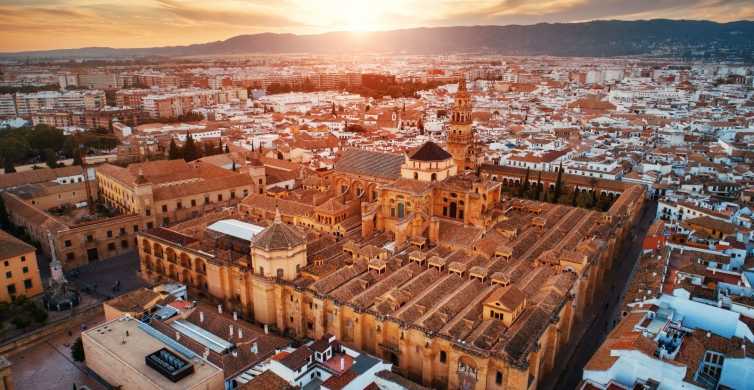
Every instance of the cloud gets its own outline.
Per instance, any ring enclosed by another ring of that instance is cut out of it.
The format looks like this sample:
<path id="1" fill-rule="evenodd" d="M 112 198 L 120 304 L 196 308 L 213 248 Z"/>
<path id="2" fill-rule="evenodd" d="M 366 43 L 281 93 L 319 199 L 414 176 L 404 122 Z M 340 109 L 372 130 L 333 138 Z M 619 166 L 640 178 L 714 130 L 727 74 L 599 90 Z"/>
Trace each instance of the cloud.
<path id="1" fill-rule="evenodd" d="M 277 27 L 289 25 L 294 22 L 282 13 L 274 13 L 259 6 L 252 4 L 248 4 L 244 6 L 229 7 L 220 5 L 197 5 L 196 1 L 190 3 L 173 0 L 158 0 L 157 2 L 164 11 L 173 15 L 186 22 L 201 25 L 208 23 L 212 23 L 225 25 L 265 27 Z"/>
<path id="2" fill-rule="evenodd" d="M 748 0 L 412 0 L 171 0 L 0 0 L 0 51 L 16 51 L 91 46 L 140 47 L 189 44 L 225 39 L 234 35 L 264 32 L 317 33 L 336 30 L 356 29 L 377 30 L 432 26 L 495 24 L 530 24 L 544 22 L 571 22 L 601 19 L 621 19 L 625 20 L 660 18 L 685 19 L 709 19 L 723 22 L 744 19 L 754 19 L 754 2 Z"/>

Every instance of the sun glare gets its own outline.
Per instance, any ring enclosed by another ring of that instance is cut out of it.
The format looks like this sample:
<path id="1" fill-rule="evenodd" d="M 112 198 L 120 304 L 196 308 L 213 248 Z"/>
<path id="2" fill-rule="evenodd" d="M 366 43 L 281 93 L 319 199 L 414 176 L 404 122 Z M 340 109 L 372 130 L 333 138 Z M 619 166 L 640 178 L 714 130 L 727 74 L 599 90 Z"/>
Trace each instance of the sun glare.
<path id="1" fill-rule="evenodd" d="M 367 31 L 375 28 L 375 21 L 377 13 L 375 9 L 370 11 L 370 2 L 366 0 L 352 0 L 347 2 L 346 10 L 345 8 L 346 28 L 350 31 Z"/>

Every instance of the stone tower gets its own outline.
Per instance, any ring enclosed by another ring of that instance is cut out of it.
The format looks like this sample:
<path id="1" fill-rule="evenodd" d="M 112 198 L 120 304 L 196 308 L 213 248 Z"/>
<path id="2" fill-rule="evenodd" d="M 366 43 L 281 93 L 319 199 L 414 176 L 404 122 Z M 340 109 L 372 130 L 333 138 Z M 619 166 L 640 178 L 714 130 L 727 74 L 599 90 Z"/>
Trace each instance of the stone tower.
<path id="1" fill-rule="evenodd" d="M 447 139 L 447 149 L 452 156 L 457 167 L 459 173 L 467 169 L 475 169 L 477 161 L 475 145 L 474 144 L 474 131 L 472 127 L 471 117 L 472 109 L 471 97 L 466 88 L 466 79 L 462 77 L 459 82 L 458 86 L 458 90 L 455 96 L 454 103 L 451 113 L 451 121 Z"/>

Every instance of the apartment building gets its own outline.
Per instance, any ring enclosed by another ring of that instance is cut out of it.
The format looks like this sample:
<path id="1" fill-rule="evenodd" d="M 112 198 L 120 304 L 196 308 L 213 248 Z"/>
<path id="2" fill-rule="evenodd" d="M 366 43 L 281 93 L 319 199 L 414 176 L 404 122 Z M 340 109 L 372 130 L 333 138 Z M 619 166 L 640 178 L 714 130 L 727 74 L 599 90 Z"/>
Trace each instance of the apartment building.
<path id="1" fill-rule="evenodd" d="M 104 91 L 88 90 L 86 91 L 69 91 L 63 92 L 51 91 L 47 91 L 32 93 L 16 93 L 15 100 L 16 112 L 18 116 L 27 117 L 44 110 L 96 110 L 104 108 L 106 104 L 106 99 Z"/>
<path id="2" fill-rule="evenodd" d="M 197 108 L 209 107 L 215 105 L 229 103 L 233 101 L 239 101 L 244 102 L 248 98 L 246 89 L 242 88 L 227 88 L 220 90 L 190 89 L 173 91 L 166 93 L 153 93 L 148 95 L 142 96 L 142 105 L 146 113 L 153 118 L 168 118 L 177 117 L 188 113 Z"/>

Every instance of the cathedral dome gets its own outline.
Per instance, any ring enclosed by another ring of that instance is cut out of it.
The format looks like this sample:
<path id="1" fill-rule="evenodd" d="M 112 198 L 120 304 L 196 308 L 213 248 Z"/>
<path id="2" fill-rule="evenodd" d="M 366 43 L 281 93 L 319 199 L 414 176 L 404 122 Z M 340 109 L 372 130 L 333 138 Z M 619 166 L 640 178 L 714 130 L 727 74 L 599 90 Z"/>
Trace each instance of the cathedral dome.
<path id="1" fill-rule="evenodd" d="M 287 250 L 305 243 L 305 237 L 297 229 L 282 222 L 278 211 L 273 224 L 265 229 L 253 238 L 251 243 L 251 247 L 266 251 L 272 251 Z"/>
<path id="2" fill-rule="evenodd" d="M 409 154 L 408 159 L 416 161 L 444 161 L 452 158 L 452 155 L 450 154 L 441 147 L 432 141 L 428 141 L 415 150 Z"/>

